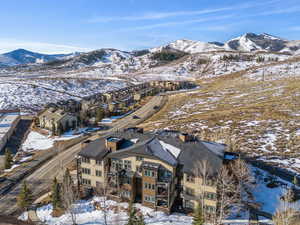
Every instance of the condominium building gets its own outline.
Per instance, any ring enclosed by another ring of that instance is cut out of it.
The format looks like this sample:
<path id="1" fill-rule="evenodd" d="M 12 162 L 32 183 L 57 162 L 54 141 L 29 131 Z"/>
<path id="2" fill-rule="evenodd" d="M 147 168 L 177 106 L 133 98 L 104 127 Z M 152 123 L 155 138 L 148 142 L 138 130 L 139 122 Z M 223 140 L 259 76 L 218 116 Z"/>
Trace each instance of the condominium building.
<path id="1" fill-rule="evenodd" d="M 121 132 L 114 133 L 113 135 L 83 144 L 82 149 L 79 154 L 80 164 L 78 168 L 78 175 L 83 186 L 88 188 L 99 189 L 106 187 L 107 191 L 107 196 L 112 199 L 120 201 L 130 201 L 137 202 L 149 207 L 167 212 L 171 212 L 175 208 L 182 208 L 188 211 L 195 208 L 200 199 L 200 195 L 204 194 L 204 202 L 206 211 L 213 211 L 217 206 L 217 191 L 215 179 L 219 171 L 223 164 L 225 145 L 202 141 L 190 135 L 172 131 L 163 131 L 156 133 L 144 133 L 143 130 L 136 128 L 130 128 Z M 207 179 L 204 183 L 202 177 L 198 172 L 200 164 L 207 165 Z"/>

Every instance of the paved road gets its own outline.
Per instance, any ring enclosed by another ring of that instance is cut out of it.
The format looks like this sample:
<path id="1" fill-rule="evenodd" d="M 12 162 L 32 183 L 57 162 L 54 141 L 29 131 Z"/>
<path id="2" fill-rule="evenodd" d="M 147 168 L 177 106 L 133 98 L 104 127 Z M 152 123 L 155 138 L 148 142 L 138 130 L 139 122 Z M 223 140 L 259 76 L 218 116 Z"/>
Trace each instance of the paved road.
<path id="1" fill-rule="evenodd" d="M 81 150 L 81 144 L 79 143 L 60 153 L 35 171 L 32 174 L 25 178 L 26 181 L 29 185 L 35 197 L 37 197 L 43 193 L 49 191 L 50 184 L 55 176 L 61 176 L 64 167 L 72 161 L 77 153 Z M 155 113 L 157 110 L 154 109 L 154 106 L 159 106 L 159 107 L 163 105 L 167 97 L 163 96 L 154 96 L 149 102 L 139 109 L 126 117 L 115 122 L 112 129 L 105 133 L 99 133 L 102 134 L 108 134 L 117 130 L 137 125 Z M 22 184 L 20 183 L 13 188 L 10 192 L 0 199 L 0 214 L 9 215 L 16 214 L 17 212 L 16 198 L 21 188 Z M 88 139 L 96 139 L 99 134 L 96 134 Z M 135 115 L 140 119 L 134 119 L 133 117 Z"/>

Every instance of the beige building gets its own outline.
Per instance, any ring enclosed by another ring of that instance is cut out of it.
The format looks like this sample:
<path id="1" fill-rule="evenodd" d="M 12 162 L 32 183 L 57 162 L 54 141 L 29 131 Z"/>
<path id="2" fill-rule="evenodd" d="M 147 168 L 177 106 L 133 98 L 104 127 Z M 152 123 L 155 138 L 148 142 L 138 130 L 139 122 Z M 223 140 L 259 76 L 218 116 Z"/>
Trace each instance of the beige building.
<path id="1" fill-rule="evenodd" d="M 39 123 L 40 128 L 44 128 L 52 131 L 54 128 L 57 132 L 58 129 L 67 130 L 70 128 L 74 128 L 77 127 L 77 117 L 69 113 L 65 113 L 64 111 L 60 109 L 58 110 L 54 108 L 50 108 L 46 109 L 38 115 Z"/>
<path id="2" fill-rule="evenodd" d="M 155 209 L 171 212 L 173 207 L 183 207 L 187 212 L 194 209 L 199 201 L 201 193 L 204 193 L 204 201 L 205 209 L 209 212 L 215 211 L 217 204 L 217 190 L 214 182 L 215 178 L 223 164 L 225 146 L 220 144 L 201 141 L 186 134 L 165 131 L 160 133 L 144 133 L 141 129 L 131 128 L 122 132 L 118 132 L 107 138 L 101 138 L 92 142 L 85 144 L 79 154 L 80 162 L 78 173 L 82 186 L 91 187 L 96 189 L 107 185 L 109 188 L 108 196 L 113 199 L 121 201 L 134 201 Z M 208 162 L 208 170 L 209 178 L 204 184 L 200 176 L 194 172 L 200 162 Z"/>

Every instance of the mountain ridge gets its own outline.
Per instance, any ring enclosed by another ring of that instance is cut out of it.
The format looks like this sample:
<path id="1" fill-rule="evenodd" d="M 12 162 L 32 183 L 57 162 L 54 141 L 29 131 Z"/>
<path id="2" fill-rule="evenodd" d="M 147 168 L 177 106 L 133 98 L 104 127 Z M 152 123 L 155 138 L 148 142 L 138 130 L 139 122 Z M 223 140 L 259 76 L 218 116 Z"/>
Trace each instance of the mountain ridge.
<path id="1" fill-rule="evenodd" d="M 300 41 L 290 41 L 267 33 L 257 34 L 249 32 L 235 38 L 233 38 L 224 43 L 218 42 L 206 42 L 193 40 L 183 39 L 176 40 L 165 45 L 140 51 L 124 51 L 112 48 L 103 48 L 84 53 L 58 54 L 43 54 L 26 50 L 27 49 L 19 49 L 6 53 L 0 55 L 0 67 L 6 67 L 30 64 L 51 64 L 55 65 L 59 64 L 64 65 L 65 62 L 67 65 L 74 64 L 78 64 L 77 66 L 81 67 L 86 65 L 89 66 L 100 63 L 119 61 L 125 59 L 139 57 L 148 54 L 152 54 L 156 52 L 161 52 L 166 49 L 172 49 L 191 54 L 219 51 L 227 51 L 250 52 L 261 51 L 294 54 L 300 54 Z"/>

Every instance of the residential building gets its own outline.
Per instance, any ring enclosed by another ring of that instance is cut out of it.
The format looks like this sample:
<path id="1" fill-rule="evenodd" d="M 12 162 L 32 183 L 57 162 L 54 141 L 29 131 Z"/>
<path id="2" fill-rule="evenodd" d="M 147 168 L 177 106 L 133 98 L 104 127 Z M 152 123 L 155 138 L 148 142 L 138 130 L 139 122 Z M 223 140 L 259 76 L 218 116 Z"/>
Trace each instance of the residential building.
<path id="1" fill-rule="evenodd" d="M 76 116 L 70 113 L 66 113 L 61 109 L 51 108 L 47 108 L 38 115 L 39 125 L 42 129 L 43 128 L 53 131 L 53 130 L 57 131 L 60 129 L 63 131 L 72 128 L 76 128 L 78 123 L 77 118 Z"/>
<path id="2" fill-rule="evenodd" d="M 83 145 L 79 155 L 79 164 L 78 173 L 81 183 L 84 187 L 97 189 L 108 185 L 108 197 L 115 200 L 124 201 L 124 200 L 138 202 L 149 207 L 167 212 L 171 212 L 174 207 L 182 207 L 188 211 L 195 208 L 200 199 L 200 196 L 203 192 L 205 196 L 205 208 L 209 211 L 214 210 L 217 206 L 217 200 L 216 196 L 217 190 L 214 180 L 223 164 L 225 146 L 221 144 L 205 142 L 189 135 L 176 132 L 164 131 L 157 133 L 144 133 L 141 129 L 135 128 L 130 128 L 120 132 L 115 133 L 109 137 L 99 139 Z M 196 171 L 200 163 L 207 163 L 208 167 L 208 182 L 204 183 L 200 176 Z"/>

